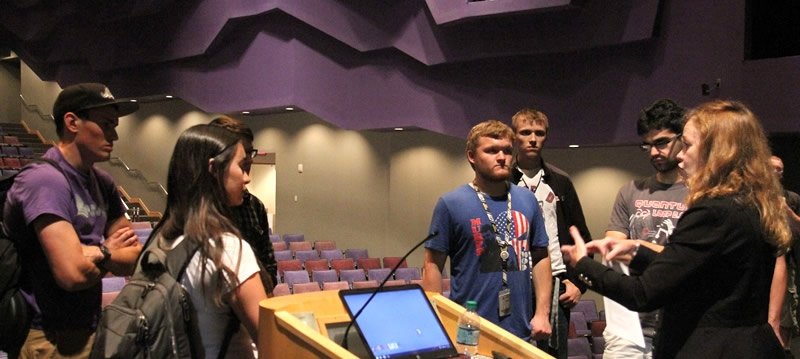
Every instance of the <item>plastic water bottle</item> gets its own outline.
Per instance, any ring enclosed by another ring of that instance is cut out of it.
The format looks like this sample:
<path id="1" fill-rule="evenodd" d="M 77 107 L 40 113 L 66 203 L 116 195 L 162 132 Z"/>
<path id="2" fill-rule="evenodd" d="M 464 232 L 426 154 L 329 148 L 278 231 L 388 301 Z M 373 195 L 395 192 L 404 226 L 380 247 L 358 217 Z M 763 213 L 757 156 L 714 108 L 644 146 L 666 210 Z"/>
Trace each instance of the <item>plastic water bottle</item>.
<path id="1" fill-rule="evenodd" d="M 460 317 L 458 323 L 457 337 L 456 340 L 459 353 L 471 357 L 477 354 L 477 350 L 480 333 L 480 318 L 476 311 L 477 304 L 476 301 L 470 300 L 466 302 L 466 310 Z"/>

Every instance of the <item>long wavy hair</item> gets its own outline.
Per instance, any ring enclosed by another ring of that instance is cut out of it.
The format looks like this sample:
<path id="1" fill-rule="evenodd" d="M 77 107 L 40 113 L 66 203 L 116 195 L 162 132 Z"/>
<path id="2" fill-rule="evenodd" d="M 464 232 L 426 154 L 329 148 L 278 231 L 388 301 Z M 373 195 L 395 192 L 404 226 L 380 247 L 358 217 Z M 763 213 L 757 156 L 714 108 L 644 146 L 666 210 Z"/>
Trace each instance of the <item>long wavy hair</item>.
<path id="1" fill-rule="evenodd" d="M 691 205 L 702 199 L 734 195 L 743 203 L 753 205 L 758 209 L 762 230 L 768 242 L 773 243 L 782 254 L 788 248 L 791 238 L 786 217 L 781 205 L 783 200 L 781 186 L 770 165 L 771 153 L 766 136 L 759 120 L 743 103 L 718 100 L 703 104 L 686 114 L 686 124 L 692 123 L 699 131 L 699 141 L 700 159 L 703 163 L 700 169 L 686 180 L 689 191 L 686 204 Z"/>
<path id="2" fill-rule="evenodd" d="M 237 135 L 220 127 L 205 125 L 196 125 L 183 132 L 176 143 L 169 166 L 167 186 L 168 191 L 167 204 L 163 218 L 154 229 L 156 238 L 163 240 L 173 240 L 183 234 L 184 239 L 198 244 L 201 257 L 201 283 L 206 283 L 206 275 L 215 276 L 217 285 L 212 289 L 214 302 L 218 304 L 222 303 L 222 294 L 227 284 L 233 287 L 238 285 L 237 277 L 230 268 L 223 265 L 221 259 L 225 250 L 222 239 L 223 233 L 231 233 L 241 237 L 232 219 L 224 184 L 225 173 L 233 158 L 237 144 L 241 141 Z M 209 259 L 217 269 L 212 271 L 208 266 Z"/>

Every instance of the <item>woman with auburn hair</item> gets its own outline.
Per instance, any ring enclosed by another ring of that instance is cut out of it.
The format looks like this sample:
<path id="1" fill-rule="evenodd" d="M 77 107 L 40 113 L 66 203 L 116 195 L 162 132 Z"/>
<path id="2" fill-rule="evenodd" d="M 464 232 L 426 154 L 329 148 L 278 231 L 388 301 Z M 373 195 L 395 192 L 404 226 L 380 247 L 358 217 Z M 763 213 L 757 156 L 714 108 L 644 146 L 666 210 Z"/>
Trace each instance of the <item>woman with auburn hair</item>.
<path id="1" fill-rule="evenodd" d="M 745 105 L 733 101 L 712 101 L 687 112 L 682 138 L 683 147 L 678 155 L 682 175 L 687 179 L 689 208 L 680 219 L 667 245 L 659 254 L 636 241 L 606 239 L 585 244 L 576 230 L 571 229 L 576 245 L 561 247 L 570 257 L 570 262 L 590 288 L 635 311 L 651 310 L 663 307 L 663 317 L 655 341 L 654 358 L 782 358 L 783 350 L 771 327 L 767 324 L 770 288 L 777 257 L 788 249 L 791 235 L 781 206 L 782 196 L 781 188 L 769 165 L 770 152 L 765 134 L 758 120 Z M 641 275 L 625 276 L 587 257 L 587 253 L 602 253 L 609 260 L 624 260 Z"/>
<path id="2" fill-rule="evenodd" d="M 249 244 L 240 238 L 239 233 L 231 219 L 230 208 L 242 204 L 246 184 L 251 182 L 246 170 L 249 159 L 238 136 L 224 128 L 206 125 L 197 125 L 183 132 L 176 143 L 168 170 L 168 198 L 164 216 L 155 228 L 148 245 L 158 245 L 166 249 L 174 248 L 182 241 L 190 241 L 199 248 L 191 259 L 181 280 L 190 297 L 197 314 L 197 322 L 206 358 L 224 357 L 218 353 L 227 346 L 227 357 L 250 358 L 255 356 L 253 345 L 257 338 L 258 303 L 267 297 L 255 255 Z M 230 337 L 228 327 L 234 315 L 246 330 L 239 330 Z"/>

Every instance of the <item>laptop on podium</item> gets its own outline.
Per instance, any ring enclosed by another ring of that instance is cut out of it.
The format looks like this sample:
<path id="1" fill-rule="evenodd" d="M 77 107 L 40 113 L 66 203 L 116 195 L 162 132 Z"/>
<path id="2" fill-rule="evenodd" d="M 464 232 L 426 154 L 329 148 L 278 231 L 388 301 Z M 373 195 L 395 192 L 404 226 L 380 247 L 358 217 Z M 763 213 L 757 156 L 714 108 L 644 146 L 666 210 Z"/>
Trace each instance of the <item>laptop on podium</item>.
<path id="1" fill-rule="evenodd" d="M 380 290 L 358 317 L 354 325 L 363 341 L 367 354 L 374 359 L 414 358 L 427 359 L 458 357 L 457 352 L 432 306 L 421 287 L 416 284 L 386 287 Z M 363 307 L 376 288 L 364 288 L 339 291 L 339 295 L 351 318 Z"/>

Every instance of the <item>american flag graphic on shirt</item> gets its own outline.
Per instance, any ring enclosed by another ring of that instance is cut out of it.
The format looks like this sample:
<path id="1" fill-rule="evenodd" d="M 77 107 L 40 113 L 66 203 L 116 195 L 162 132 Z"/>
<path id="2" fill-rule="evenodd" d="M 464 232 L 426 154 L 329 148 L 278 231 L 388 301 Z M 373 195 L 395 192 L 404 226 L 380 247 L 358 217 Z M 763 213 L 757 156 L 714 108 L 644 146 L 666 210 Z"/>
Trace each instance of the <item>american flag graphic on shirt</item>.
<path id="1" fill-rule="evenodd" d="M 511 229 L 513 236 L 511 245 L 514 249 L 514 253 L 516 254 L 517 263 L 519 264 L 519 270 L 525 270 L 530 267 L 530 255 L 528 245 L 529 233 L 530 225 L 528 220 L 523 213 L 512 210 L 511 213 Z M 498 221 L 498 228 L 506 229 L 507 217 L 507 212 L 503 211 L 497 219 Z"/>

